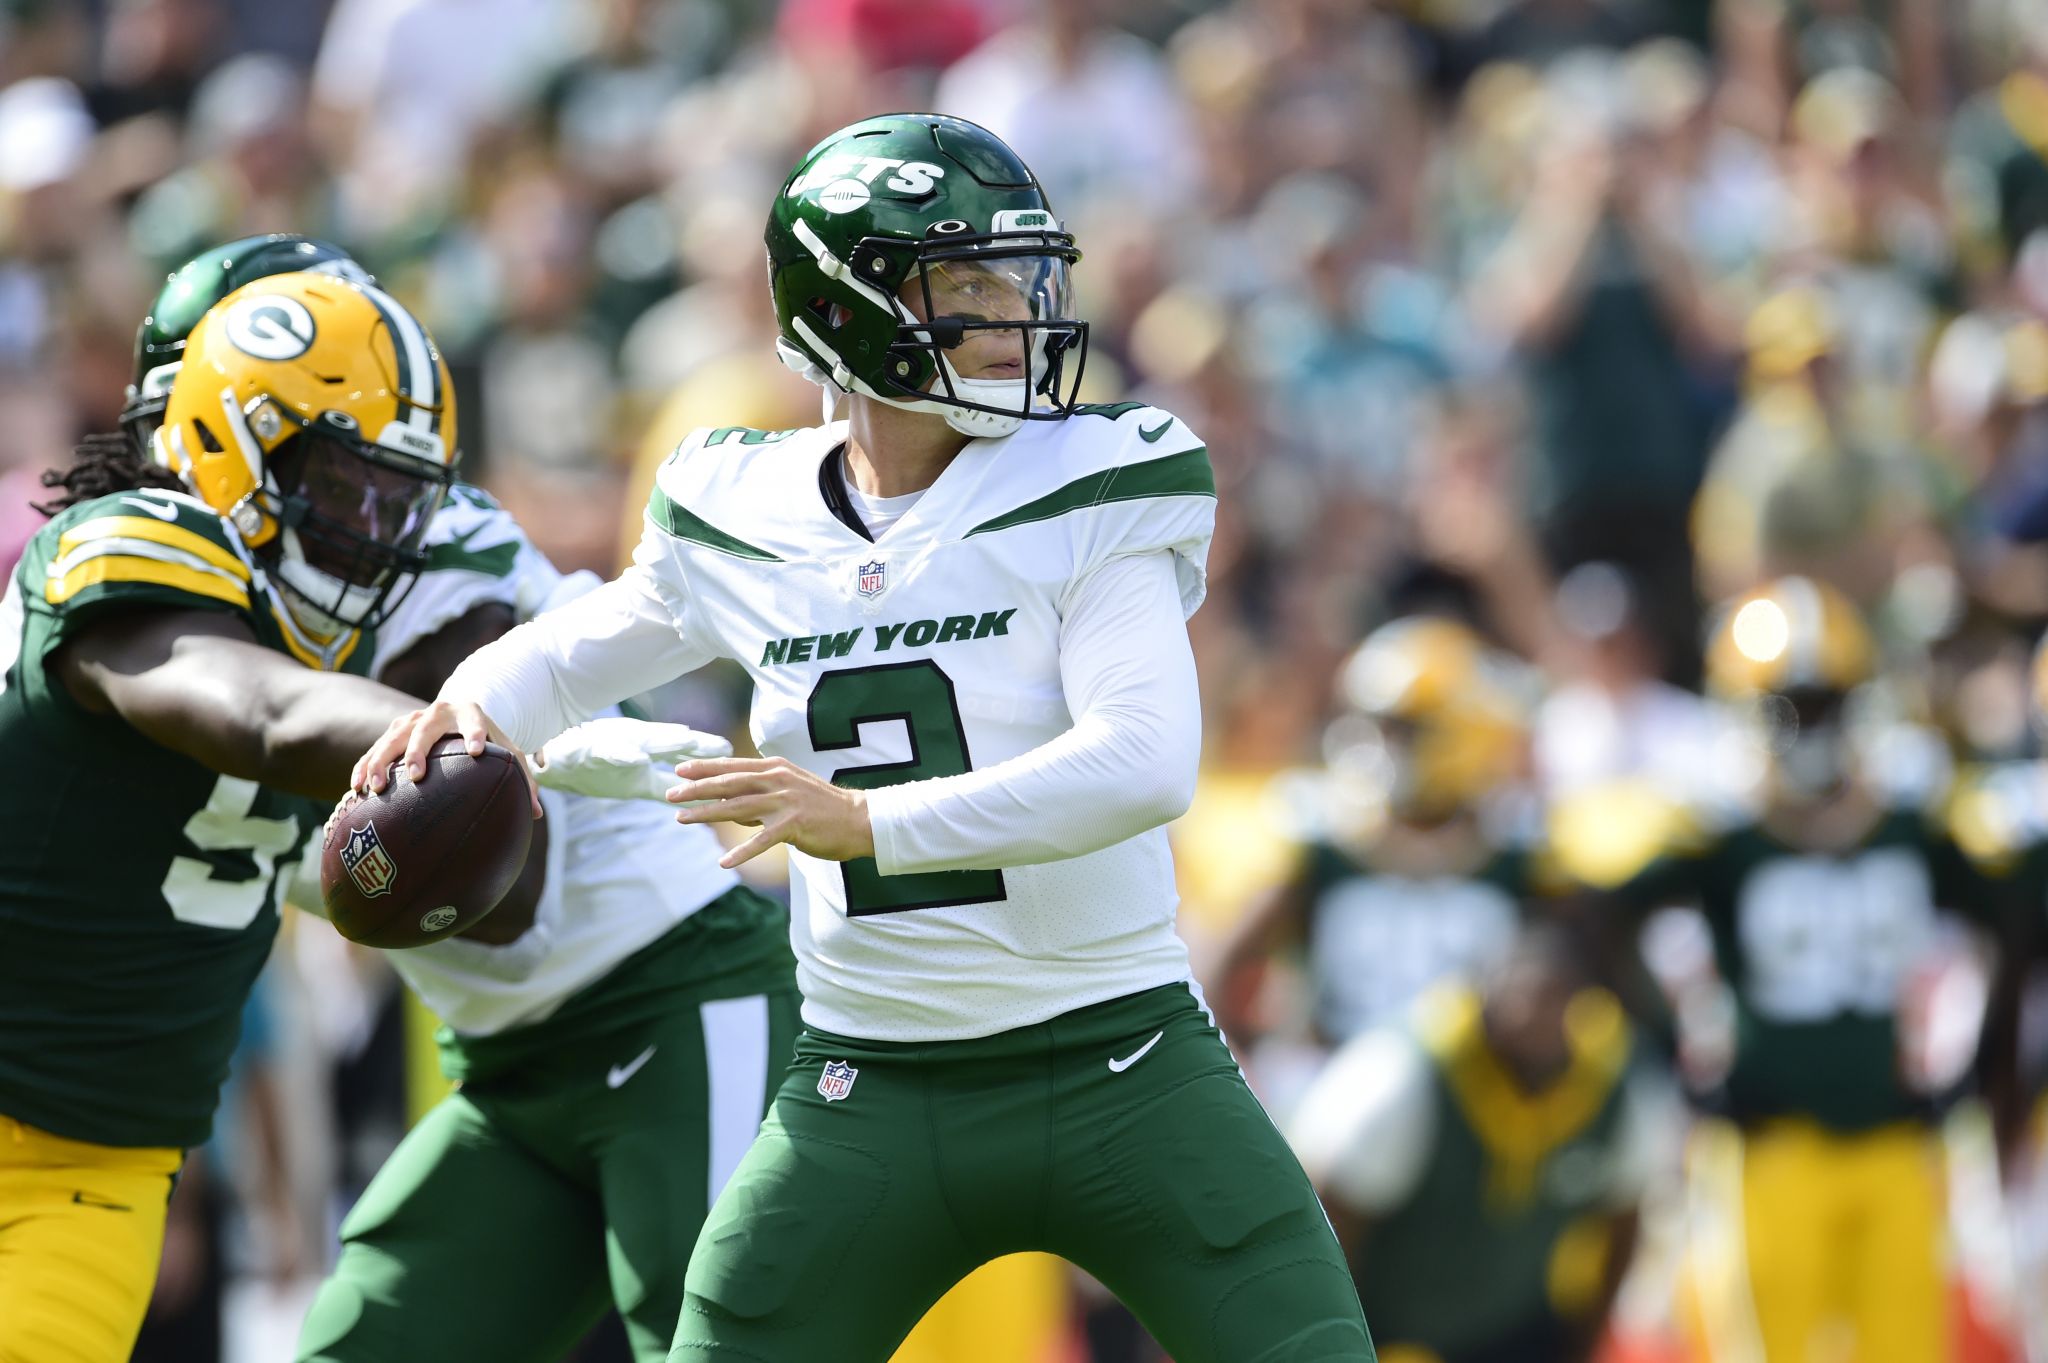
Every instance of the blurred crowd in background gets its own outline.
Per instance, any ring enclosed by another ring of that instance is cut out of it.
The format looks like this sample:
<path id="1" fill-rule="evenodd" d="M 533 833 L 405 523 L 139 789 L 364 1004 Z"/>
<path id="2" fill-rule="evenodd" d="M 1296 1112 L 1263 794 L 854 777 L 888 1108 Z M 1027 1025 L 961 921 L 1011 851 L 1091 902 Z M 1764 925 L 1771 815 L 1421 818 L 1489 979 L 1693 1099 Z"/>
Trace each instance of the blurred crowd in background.
<path id="1" fill-rule="evenodd" d="M 1206 436 L 1220 491 L 1208 605 L 1191 621 L 1208 720 L 1203 793 L 1179 832 L 1186 932 L 1258 1086 L 1281 1116 L 1326 1048 L 1411 1000 L 1392 985 L 1381 1016 L 1318 1016 L 1316 942 L 1291 966 L 1246 948 L 1239 927 L 1296 874 L 1316 769 L 1345 750 L 1345 661 L 1374 628 L 1423 612 L 1461 620 L 1516 667 L 1511 783 L 1551 802 L 1624 778 L 1683 797 L 1716 769 L 1726 727 L 1702 695 L 1703 644 L 1718 603 L 1788 573 L 1829 584 L 1864 615 L 1901 710 L 1953 766 L 2035 757 L 2028 660 L 2048 616 L 2048 5 L 2038 0 L 657 0 L 0 0 L 0 561 L 35 530 L 38 477 L 87 433 L 115 429 L 137 324 L 166 273 L 199 250 L 251 232 L 296 231 L 341 243 L 432 328 L 456 376 L 466 476 L 492 489 L 561 568 L 615 572 L 631 546 L 653 468 L 691 427 L 815 423 L 820 395 L 776 362 L 760 231 L 778 180 L 818 136 L 866 113 L 927 107 L 985 123 L 1032 165 L 1086 252 L 1074 278 L 1091 331 L 1085 397 L 1156 402 Z M 257 1002 L 215 1152 L 181 1194 L 144 1358 L 284 1357 L 294 1289 L 323 1268 L 334 1224 L 429 1086 L 387 970 L 303 926 L 288 935 Z M 743 728 L 743 681 L 711 673 L 660 697 L 669 715 L 730 733 Z M 1143 1356 L 1098 1321 L 1061 1334 L 1065 1358 Z"/>

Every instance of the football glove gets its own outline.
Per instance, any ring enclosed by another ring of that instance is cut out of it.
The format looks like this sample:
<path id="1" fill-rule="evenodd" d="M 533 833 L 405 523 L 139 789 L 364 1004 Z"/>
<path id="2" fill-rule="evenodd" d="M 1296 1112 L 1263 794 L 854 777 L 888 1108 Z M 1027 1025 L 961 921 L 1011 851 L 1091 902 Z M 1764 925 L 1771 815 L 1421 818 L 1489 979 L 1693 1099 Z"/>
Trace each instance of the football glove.
<path id="1" fill-rule="evenodd" d="M 605 798 L 663 801 L 667 790 L 678 784 L 673 767 L 685 759 L 730 756 L 733 750 L 726 739 L 682 725 L 612 717 L 592 720 L 564 731 L 526 759 L 537 785 L 564 793 Z"/>

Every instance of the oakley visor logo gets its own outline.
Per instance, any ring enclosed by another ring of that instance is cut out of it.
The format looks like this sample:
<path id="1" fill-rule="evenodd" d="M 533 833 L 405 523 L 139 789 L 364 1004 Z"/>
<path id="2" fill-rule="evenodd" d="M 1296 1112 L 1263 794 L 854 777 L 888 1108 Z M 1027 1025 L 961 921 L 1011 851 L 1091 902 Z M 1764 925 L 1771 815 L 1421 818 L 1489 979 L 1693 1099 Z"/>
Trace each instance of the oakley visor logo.
<path id="1" fill-rule="evenodd" d="M 258 295 L 240 301 L 227 311 L 222 320 L 229 341 L 245 353 L 262 360 L 281 361 L 299 357 L 310 348 L 316 333 L 315 323 L 308 309 L 296 299 L 275 295 Z"/>

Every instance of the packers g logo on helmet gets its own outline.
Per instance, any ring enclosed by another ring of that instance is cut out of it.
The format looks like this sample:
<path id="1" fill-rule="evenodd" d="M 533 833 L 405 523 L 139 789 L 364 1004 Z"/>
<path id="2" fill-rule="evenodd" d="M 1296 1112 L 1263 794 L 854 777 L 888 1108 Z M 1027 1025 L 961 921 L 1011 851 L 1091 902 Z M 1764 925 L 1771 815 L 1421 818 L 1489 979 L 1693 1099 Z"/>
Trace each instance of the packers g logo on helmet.
<path id="1" fill-rule="evenodd" d="M 442 358 L 425 330 L 404 307 L 371 285 L 325 273 L 300 272 L 259 278 L 223 299 L 192 328 L 151 454 L 236 527 L 248 546 L 275 559 L 271 570 L 316 633 L 372 623 L 394 583 L 424 564 L 420 544 L 456 463 L 454 392 Z"/>
<path id="2" fill-rule="evenodd" d="M 310 349 L 316 335 L 316 325 L 310 311 L 296 299 L 278 294 L 259 294 L 242 298 L 226 311 L 221 322 L 228 339 L 235 347 L 258 359 L 280 361 L 295 358 Z"/>

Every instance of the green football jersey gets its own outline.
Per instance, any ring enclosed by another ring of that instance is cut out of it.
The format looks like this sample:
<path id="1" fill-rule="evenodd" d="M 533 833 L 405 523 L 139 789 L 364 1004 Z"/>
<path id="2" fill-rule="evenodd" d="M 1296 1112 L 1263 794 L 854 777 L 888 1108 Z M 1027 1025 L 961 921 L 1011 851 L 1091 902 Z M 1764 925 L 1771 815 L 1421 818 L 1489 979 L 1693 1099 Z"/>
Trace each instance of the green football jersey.
<path id="1" fill-rule="evenodd" d="M 1427 989 L 1449 978 L 1473 980 L 1504 955 L 1520 926 L 1522 903 L 1540 895 L 1533 852 L 1521 847 L 1498 847 L 1468 873 L 1426 876 L 1398 874 L 1374 863 L 1369 854 L 1320 839 L 1309 846 L 1304 871 L 1308 906 L 1304 931 L 1313 1020 L 1321 1036 L 1336 1045 L 1374 1026 L 1396 1024 Z"/>
<path id="2" fill-rule="evenodd" d="M 1399 1205 L 1375 1211 L 1356 1273 L 1362 1303 L 1377 1341 L 1423 1347 L 1448 1360 L 1559 1357 L 1596 1305 L 1609 1251 L 1608 1221 L 1633 1202 L 1643 1134 L 1631 1125 L 1628 1078 L 1632 1044 L 1617 1004 L 1594 993 L 1578 1011 L 1570 1064 L 1555 1084 L 1538 1094 L 1525 1092 L 1490 1048 L 1480 1022 L 1480 1000 L 1468 990 L 1445 990 L 1428 998 L 1416 1014 L 1433 1118 L 1428 1152 Z"/>
<path id="3" fill-rule="evenodd" d="M 355 633 L 323 649 L 296 627 L 229 525 L 196 498 L 155 490 L 112 495 L 66 509 L 30 541 L 0 602 L 0 754 L 13 778 L 0 806 L 9 835 L 0 841 L 0 1112 L 62 1136 L 116 1146 L 188 1147 L 205 1141 L 238 1034 L 241 1011 L 277 929 L 282 883 L 326 810 L 211 769 L 146 739 L 116 716 L 85 711 L 46 669 L 52 650 L 107 613 L 154 609 L 220 611 L 242 616 L 263 643 L 326 670 L 362 670 L 372 647 Z"/>
<path id="4" fill-rule="evenodd" d="M 1897 1012 L 1910 975 L 1931 947 L 1938 908 L 1980 917 L 1988 911 L 1992 894 L 1947 833 L 1916 808 L 1884 812 L 1857 846 L 1831 855 L 1788 847 L 1755 822 L 1742 822 L 1649 865 L 1621 894 L 1642 909 L 1682 899 L 1696 901 L 1710 928 L 1717 968 L 1735 997 L 1735 1055 L 1724 1087 L 1731 1114 L 1744 1121 L 1791 1114 L 1809 1117 L 1836 1131 L 1854 1132 L 1926 1112 L 1928 1102 L 1904 1081 Z"/>

